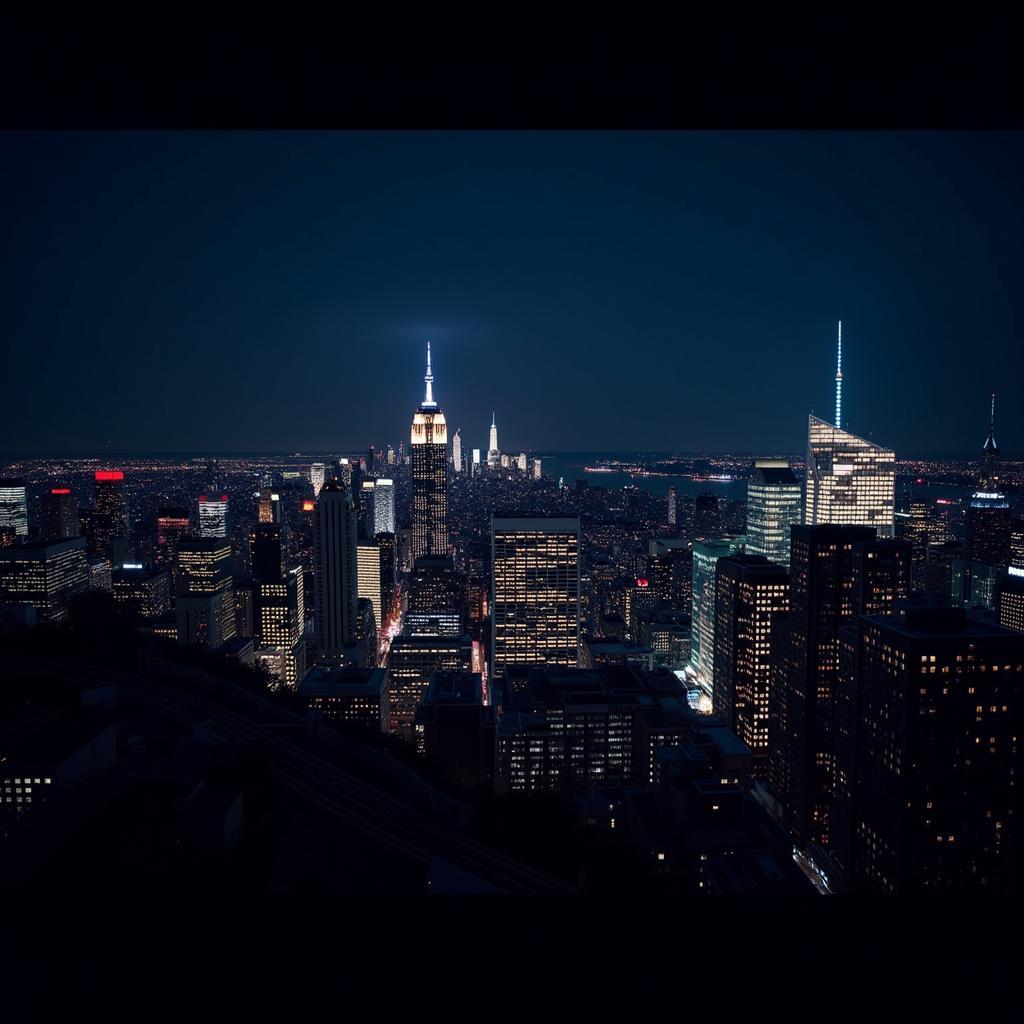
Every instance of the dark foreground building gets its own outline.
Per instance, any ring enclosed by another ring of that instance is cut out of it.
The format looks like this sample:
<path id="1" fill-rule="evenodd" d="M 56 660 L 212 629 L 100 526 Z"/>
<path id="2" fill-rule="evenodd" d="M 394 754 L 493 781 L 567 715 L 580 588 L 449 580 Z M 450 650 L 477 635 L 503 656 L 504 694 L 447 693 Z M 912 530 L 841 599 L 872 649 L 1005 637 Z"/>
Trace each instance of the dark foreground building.
<path id="1" fill-rule="evenodd" d="M 1015 889 L 1018 873 L 1022 710 L 1024 691 L 1024 635 L 968 617 L 961 609 L 912 608 L 895 617 L 863 616 L 842 632 L 837 707 L 837 766 L 832 853 L 834 884 L 842 890 L 900 893 L 922 889 Z"/>

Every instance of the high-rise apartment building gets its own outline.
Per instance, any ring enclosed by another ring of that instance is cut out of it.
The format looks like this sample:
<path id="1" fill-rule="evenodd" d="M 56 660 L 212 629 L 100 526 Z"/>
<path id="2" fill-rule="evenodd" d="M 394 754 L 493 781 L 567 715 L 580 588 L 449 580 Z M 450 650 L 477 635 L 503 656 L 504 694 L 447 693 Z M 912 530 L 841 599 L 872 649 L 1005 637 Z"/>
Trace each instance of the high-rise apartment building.
<path id="1" fill-rule="evenodd" d="M 492 666 L 495 673 L 512 664 L 578 665 L 580 590 L 579 590 L 580 522 L 578 517 L 538 517 L 502 518 L 492 517 Z"/>
<path id="2" fill-rule="evenodd" d="M 894 532 L 894 483 L 895 457 L 894 452 L 845 431 L 812 415 L 808 421 L 808 441 L 804 522 L 808 525 L 861 525 L 874 527 L 879 538 L 892 537 Z"/>
<path id="3" fill-rule="evenodd" d="M 315 613 L 317 638 L 317 656 L 321 664 L 342 664 L 345 646 L 356 642 L 358 589 L 357 544 L 356 514 L 350 492 L 334 479 L 322 488 L 315 513 L 314 530 Z"/>
<path id="4" fill-rule="evenodd" d="M 25 481 L 19 478 L 0 479 L 0 529 L 12 530 L 17 536 L 24 537 L 28 536 L 28 518 L 27 491 Z"/>
<path id="5" fill-rule="evenodd" d="M 785 568 L 759 555 L 739 554 L 718 559 L 716 563 L 713 704 L 714 713 L 754 752 L 754 773 L 762 777 L 767 774 L 769 743 L 769 701 L 772 631 L 777 619 L 788 611 L 789 578 Z"/>
<path id="6" fill-rule="evenodd" d="M 432 393 L 433 380 L 429 342 L 428 344 L 425 398 L 415 413 L 411 433 L 412 457 L 412 554 L 413 559 L 425 554 L 444 555 L 448 553 L 447 500 L 447 428 L 445 418 Z"/>
<path id="7" fill-rule="evenodd" d="M 786 460 L 759 459 L 755 461 L 747 482 L 746 553 L 762 556 L 774 563 L 788 567 L 790 527 L 802 519 L 802 486 Z"/>

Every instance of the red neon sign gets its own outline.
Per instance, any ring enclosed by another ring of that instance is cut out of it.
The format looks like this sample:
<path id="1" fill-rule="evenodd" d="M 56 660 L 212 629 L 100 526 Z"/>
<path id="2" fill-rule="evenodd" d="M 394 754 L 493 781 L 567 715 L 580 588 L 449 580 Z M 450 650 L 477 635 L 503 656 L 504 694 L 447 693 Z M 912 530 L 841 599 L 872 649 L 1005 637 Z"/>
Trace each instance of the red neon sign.
<path id="1" fill-rule="evenodd" d="M 95 481 L 100 482 L 104 482 L 123 481 L 125 474 L 121 471 L 96 471 L 94 475 Z"/>
<path id="2" fill-rule="evenodd" d="M 637 578 L 636 583 L 637 587 L 642 588 L 648 587 L 649 583 L 648 579 L 644 578 Z"/>
<path id="3" fill-rule="evenodd" d="M 51 488 L 51 494 L 56 495 L 67 495 L 71 493 L 70 488 Z"/>

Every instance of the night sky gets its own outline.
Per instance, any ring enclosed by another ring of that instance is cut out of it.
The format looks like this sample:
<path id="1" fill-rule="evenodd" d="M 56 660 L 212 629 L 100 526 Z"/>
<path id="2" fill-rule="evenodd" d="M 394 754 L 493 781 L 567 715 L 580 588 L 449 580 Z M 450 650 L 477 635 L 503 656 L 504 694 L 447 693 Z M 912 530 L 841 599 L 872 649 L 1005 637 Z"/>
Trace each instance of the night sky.
<path id="1" fill-rule="evenodd" d="M 836 319 L 844 320 L 844 426 L 907 454 L 974 454 L 984 442 L 990 391 L 1000 392 L 996 437 L 1007 458 L 1024 458 L 1022 278 L 1024 221 L 1024 140 L 1020 134 L 539 133 L 535 134 L 148 133 L 0 135 L 3 235 L 5 409 L 0 425 L 0 449 L 7 453 L 355 450 L 404 441 L 421 392 L 425 341 L 433 342 L 436 396 L 466 447 L 485 448 L 493 409 L 502 449 L 801 452 L 809 411 L 832 417 Z"/>

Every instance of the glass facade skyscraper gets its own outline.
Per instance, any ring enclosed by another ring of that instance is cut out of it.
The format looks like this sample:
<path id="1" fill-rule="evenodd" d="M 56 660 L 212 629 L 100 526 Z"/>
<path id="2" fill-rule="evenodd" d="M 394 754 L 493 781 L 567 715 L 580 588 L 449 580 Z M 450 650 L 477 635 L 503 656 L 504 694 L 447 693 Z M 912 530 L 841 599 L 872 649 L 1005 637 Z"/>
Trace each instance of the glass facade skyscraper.
<path id="1" fill-rule="evenodd" d="M 710 695 L 713 687 L 715 600 L 715 586 L 717 559 L 733 555 L 743 548 L 742 541 L 724 539 L 694 540 L 692 550 L 691 664 L 703 689 Z"/>
<path id="2" fill-rule="evenodd" d="M 0 480 L 0 527 L 13 531 L 17 536 L 28 536 L 28 527 L 27 496 L 25 480 L 18 478 Z"/>
<path id="3" fill-rule="evenodd" d="M 790 527 L 802 520 L 802 485 L 786 461 L 764 459 L 755 461 L 747 483 L 746 553 L 762 556 L 774 563 L 789 567 L 789 555 Z"/>
<path id="4" fill-rule="evenodd" d="M 805 508 L 804 521 L 806 525 L 862 525 L 875 527 L 879 538 L 893 537 L 894 533 L 894 505 L 895 457 L 894 452 L 845 431 L 812 415 L 808 422 L 808 437 Z"/>
<path id="5" fill-rule="evenodd" d="M 222 539 L 228 536 L 228 496 L 224 494 L 219 496 L 200 495 L 198 503 L 200 537 L 207 538 L 217 538 Z"/>

